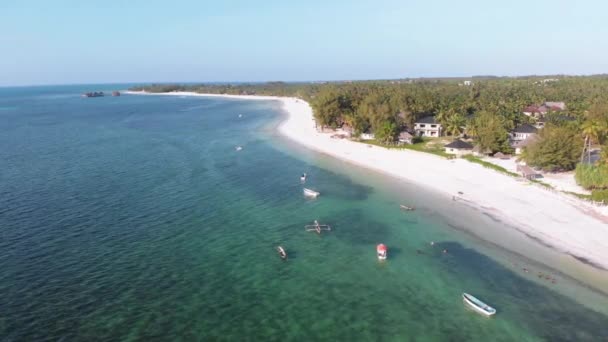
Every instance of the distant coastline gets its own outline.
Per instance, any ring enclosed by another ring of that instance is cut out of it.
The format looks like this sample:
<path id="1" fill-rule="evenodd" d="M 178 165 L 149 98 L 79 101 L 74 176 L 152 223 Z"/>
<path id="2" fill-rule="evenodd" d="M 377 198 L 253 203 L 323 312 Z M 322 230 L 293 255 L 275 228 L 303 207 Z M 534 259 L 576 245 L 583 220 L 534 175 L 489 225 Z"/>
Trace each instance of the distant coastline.
<path id="1" fill-rule="evenodd" d="M 409 150 L 391 150 L 376 146 L 340 139 L 331 139 L 331 133 L 320 133 L 315 128 L 312 109 L 308 103 L 301 99 L 271 96 L 203 94 L 188 92 L 150 93 L 129 90 L 126 94 L 172 96 L 192 96 L 232 98 L 254 100 L 273 100 L 281 102 L 288 117 L 277 127 L 280 133 L 291 140 L 309 148 L 349 162 L 427 187 L 463 204 L 480 208 L 532 238 L 578 260 L 599 269 L 608 270 L 608 215 L 606 208 L 600 209 L 585 202 L 562 193 L 550 191 L 521 180 L 506 176 L 494 171 L 461 159 L 449 160 L 428 154 Z"/>

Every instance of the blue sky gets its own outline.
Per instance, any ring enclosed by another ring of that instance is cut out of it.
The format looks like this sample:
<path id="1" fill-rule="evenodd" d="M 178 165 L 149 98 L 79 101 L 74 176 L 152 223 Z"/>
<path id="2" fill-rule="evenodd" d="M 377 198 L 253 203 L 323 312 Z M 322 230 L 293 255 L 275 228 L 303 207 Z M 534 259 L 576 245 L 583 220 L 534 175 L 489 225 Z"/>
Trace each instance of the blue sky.
<path id="1" fill-rule="evenodd" d="M 491 1 L 485 0 L 435 1 L 381 0 L 233 1 L 180 0 L 170 1 L 115 0 L 111 1 L 22 0 L 0 2 L 0 85 L 56 84 L 114 82 L 322 80 L 484 75 L 575 74 L 608 73 L 608 1 L 594 0 L 562 1 L 529 0 Z"/>

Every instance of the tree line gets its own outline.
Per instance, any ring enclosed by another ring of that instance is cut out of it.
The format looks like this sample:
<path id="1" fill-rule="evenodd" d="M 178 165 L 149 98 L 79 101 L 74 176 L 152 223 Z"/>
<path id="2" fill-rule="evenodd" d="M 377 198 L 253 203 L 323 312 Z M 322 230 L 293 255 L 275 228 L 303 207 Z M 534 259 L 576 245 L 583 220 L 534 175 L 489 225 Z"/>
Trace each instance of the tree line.
<path id="1" fill-rule="evenodd" d="M 449 136 L 465 136 L 471 138 L 481 151 L 489 153 L 512 153 L 508 133 L 518 125 L 535 122 L 532 118 L 522 114 L 523 109 L 530 105 L 539 105 L 547 101 L 566 102 L 566 110 L 549 112 L 546 116 L 546 126 L 539 132 L 539 139 L 527 148 L 522 158 L 530 165 L 550 171 L 573 170 L 580 161 L 584 146 L 605 146 L 608 133 L 608 76 L 560 76 L 558 81 L 543 82 L 544 77 L 474 79 L 471 85 L 462 84 L 462 80 L 446 79 L 303 83 L 274 82 L 251 84 L 205 84 L 175 85 L 163 84 L 134 87 L 133 90 L 145 90 L 151 92 L 189 91 L 204 93 L 244 95 L 268 95 L 297 97 L 308 101 L 312 106 L 317 124 L 334 128 L 349 125 L 356 134 L 367 132 L 375 132 L 376 139 L 386 143 L 394 142 L 402 130 L 411 129 L 416 121 L 425 116 L 432 116 L 442 125 L 444 133 Z"/>

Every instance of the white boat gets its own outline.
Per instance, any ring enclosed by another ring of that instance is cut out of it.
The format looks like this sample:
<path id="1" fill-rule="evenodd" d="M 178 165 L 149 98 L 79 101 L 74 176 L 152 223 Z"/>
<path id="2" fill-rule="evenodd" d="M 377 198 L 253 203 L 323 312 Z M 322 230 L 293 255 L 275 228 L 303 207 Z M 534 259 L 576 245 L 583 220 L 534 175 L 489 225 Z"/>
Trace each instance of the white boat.
<path id="1" fill-rule="evenodd" d="M 387 258 L 387 249 L 386 245 L 382 244 L 378 244 L 380 245 L 377 245 L 377 256 L 379 260 L 386 260 Z"/>
<path id="2" fill-rule="evenodd" d="M 320 193 L 316 191 L 306 188 L 304 188 L 303 191 L 305 196 L 311 197 L 315 197 L 315 198 L 320 195 Z"/>
<path id="3" fill-rule="evenodd" d="M 278 252 L 280 257 L 285 260 L 287 259 L 287 254 L 283 247 L 281 246 L 277 246 L 277 252 Z"/>
<path id="4" fill-rule="evenodd" d="M 243 148 L 240 146 L 236 146 L 238 147 L 235 147 L 236 152 L 237 151 L 241 151 Z"/>
<path id="5" fill-rule="evenodd" d="M 489 317 L 495 314 L 496 310 L 492 307 L 483 302 L 475 297 L 467 293 L 463 293 L 462 296 L 465 303 L 467 304 L 477 312 Z"/>
<path id="6" fill-rule="evenodd" d="M 416 208 L 408 206 L 402 204 L 401 203 L 400 208 L 407 211 L 412 211 Z"/>
<path id="7" fill-rule="evenodd" d="M 301 182 L 305 182 L 307 178 L 307 174 L 305 173 L 303 173 L 300 178 Z"/>

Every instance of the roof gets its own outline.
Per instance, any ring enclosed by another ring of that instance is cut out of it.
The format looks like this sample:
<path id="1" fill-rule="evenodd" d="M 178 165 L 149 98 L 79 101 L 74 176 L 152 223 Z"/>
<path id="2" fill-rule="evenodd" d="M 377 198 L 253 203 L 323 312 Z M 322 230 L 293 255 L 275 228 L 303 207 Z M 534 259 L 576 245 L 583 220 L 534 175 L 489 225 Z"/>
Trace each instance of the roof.
<path id="1" fill-rule="evenodd" d="M 535 133 L 537 132 L 537 128 L 529 124 L 524 124 L 517 127 L 512 131 L 515 133 Z"/>
<path id="2" fill-rule="evenodd" d="M 459 139 L 457 139 L 452 142 L 444 146 L 447 148 L 460 149 L 473 149 L 473 145 L 470 144 Z"/>
<path id="3" fill-rule="evenodd" d="M 526 107 L 523 110 L 524 113 L 538 113 L 543 114 L 547 112 L 548 110 L 548 108 L 544 105 L 542 106 L 531 105 Z"/>
<path id="4" fill-rule="evenodd" d="M 413 135 L 406 131 L 404 131 L 399 134 L 399 139 L 412 139 L 413 137 Z"/>
<path id="5" fill-rule="evenodd" d="M 426 116 L 416 120 L 416 123 L 429 124 L 435 124 L 437 123 L 434 116 Z"/>
<path id="6" fill-rule="evenodd" d="M 545 102 L 544 105 L 554 110 L 564 110 L 566 107 L 565 103 L 563 102 Z"/>

